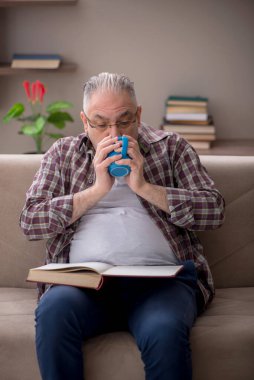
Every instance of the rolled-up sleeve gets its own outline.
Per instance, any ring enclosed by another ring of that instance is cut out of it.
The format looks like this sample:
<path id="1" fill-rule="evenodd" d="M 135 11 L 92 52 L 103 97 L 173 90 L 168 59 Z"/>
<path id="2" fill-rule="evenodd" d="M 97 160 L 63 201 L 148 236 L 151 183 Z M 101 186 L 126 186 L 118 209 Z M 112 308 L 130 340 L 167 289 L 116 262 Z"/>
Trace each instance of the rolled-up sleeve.
<path id="1" fill-rule="evenodd" d="M 206 169 L 203 167 L 197 154 L 188 144 L 177 161 L 174 167 L 174 172 L 175 188 L 169 187 L 166 189 L 169 208 L 169 218 L 171 223 L 189 230 L 204 230 L 215 229 L 221 226 L 224 221 L 225 216 L 224 211 L 225 207 L 225 203 L 223 198 L 219 191 L 217 190 L 213 181 L 209 176 Z"/>
<path id="2" fill-rule="evenodd" d="M 53 237 L 59 233 L 64 234 L 68 229 L 72 215 L 73 205 L 73 194 L 64 194 L 64 185 L 61 173 L 59 144 L 56 143 L 44 156 L 39 170 L 36 174 L 33 182 L 26 195 L 26 201 L 20 217 L 20 225 L 24 233 L 28 238 L 30 240 L 35 240 L 49 238 Z"/>

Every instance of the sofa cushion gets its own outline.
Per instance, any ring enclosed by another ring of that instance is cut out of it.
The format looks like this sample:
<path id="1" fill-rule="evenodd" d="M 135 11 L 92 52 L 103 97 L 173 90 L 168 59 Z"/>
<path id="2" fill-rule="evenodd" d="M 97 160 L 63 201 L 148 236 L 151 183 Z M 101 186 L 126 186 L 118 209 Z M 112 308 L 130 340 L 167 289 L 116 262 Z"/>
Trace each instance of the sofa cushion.
<path id="1" fill-rule="evenodd" d="M 37 293 L 35 289 L 4 288 L 0 288 L 0 376 L 1 380 L 35 380 L 40 379 L 39 371 L 37 366 L 34 339 L 34 311 L 36 304 Z"/>
<path id="2" fill-rule="evenodd" d="M 1 175 L 0 188 L 0 203 L 1 213 L 4 217 L 0 218 L 0 228 L 1 232 L 0 239 L 0 286 L 7 287 L 14 287 L 35 288 L 35 284 L 25 281 L 29 267 L 30 268 L 39 266 L 44 264 L 45 248 L 45 241 L 37 241 L 29 242 L 22 232 L 19 226 L 19 219 L 25 200 L 25 193 L 31 184 L 42 157 L 41 155 L 11 155 L 0 155 L 0 171 Z"/>
<path id="3" fill-rule="evenodd" d="M 203 315 L 198 319 L 192 331 L 191 341 L 193 353 L 193 378 L 196 380 L 212 380 L 216 379 L 221 380 L 238 380 L 240 379 L 249 380 L 253 379 L 254 369 L 253 353 L 254 351 L 254 287 L 248 288 L 238 288 L 218 289 L 214 300 Z"/>
<path id="4" fill-rule="evenodd" d="M 254 371 L 254 362 L 252 357 L 254 350 L 254 288 L 231 288 L 227 289 L 218 289 L 214 300 L 203 315 L 199 317 L 192 331 L 191 340 L 193 351 L 193 380 L 237 380 L 241 379 L 252 380 Z M 34 310 L 36 306 L 37 293 L 35 289 L 7 288 L 0 288 L 0 358 L 1 380 L 36 380 L 40 378 L 37 366 L 34 339 Z M 126 332 L 120 332 L 102 335 L 89 340 L 84 346 L 84 354 L 86 358 L 86 378 L 90 380 L 144 380 L 144 371 L 139 352 L 131 335 Z"/>
<path id="5" fill-rule="evenodd" d="M 215 283 L 216 288 L 228 288 L 248 286 L 254 287 L 254 262 L 253 258 L 254 244 L 254 161 L 254 156 L 202 156 L 201 160 L 207 169 L 209 174 L 213 179 L 224 197 L 226 202 L 226 220 L 222 227 L 216 230 L 199 232 L 198 235 L 204 247 L 204 254 L 208 259 Z"/>

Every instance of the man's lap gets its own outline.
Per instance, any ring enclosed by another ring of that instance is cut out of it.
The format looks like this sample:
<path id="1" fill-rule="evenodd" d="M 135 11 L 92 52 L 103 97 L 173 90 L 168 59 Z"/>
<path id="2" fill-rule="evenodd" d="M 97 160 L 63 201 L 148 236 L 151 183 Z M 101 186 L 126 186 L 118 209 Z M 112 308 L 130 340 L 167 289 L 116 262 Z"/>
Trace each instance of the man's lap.
<path id="1" fill-rule="evenodd" d="M 62 316 L 66 313 L 76 312 L 82 327 L 84 339 L 99 334 L 119 330 L 133 330 L 140 324 L 154 328 L 164 323 L 172 323 L 176 320 L 180 321 L 190 328 L 193 324 L 197 315 L 196 296 L 196 289 L 177 279 L 150 279 L 115 278 L 107 280 L 105 288 L 98 291 L 89 289 L 79 288 L 61 285 L 51 287 L 42 298 L 37 309 L 44 309 L 46 315 L 58 309 Z"/>

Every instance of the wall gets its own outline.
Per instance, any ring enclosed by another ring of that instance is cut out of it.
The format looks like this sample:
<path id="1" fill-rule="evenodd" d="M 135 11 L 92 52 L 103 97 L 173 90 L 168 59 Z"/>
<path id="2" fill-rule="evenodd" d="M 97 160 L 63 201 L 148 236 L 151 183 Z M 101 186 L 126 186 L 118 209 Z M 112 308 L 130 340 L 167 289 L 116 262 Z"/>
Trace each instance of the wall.
<path id="1" fill-rule="evenodd" d="M 81 131 L 82 127 L 79 117 L 82 101 L 82 86 L 85 80 L 94 74 L 102 71 L 125 72 L 135 82 L 138 98 L 143 107 L 143 120 L 158 128 L 163 116 L 165 99 L 171 94 L 208 96 L 209 100 L 209 107 L 217 128 L 217 137 L 223 139 L 245 139 L 254 138 L 253 108 L 254 73 L 253 75 L 254 51 L 253 37 L 254 33 L 254 2 L 250 0 L 122 0 L 79 0 L 76 6 L 57 6 L 19 7 L 1 11 L 1 32 L 4 24 L 4 39 L 1 43 L 1 60 L 10 59 L 13 52 L 61 53 L 66 60 L 78 63 L 78 70 L 70 74 L 62 73 L 46 73 L 0 77 L 0 118 L 14 101 L 25 101 L 21 84 L 24 79 L 39 79 L 47 84 L 48 90 L 46 103 L 61 98 L 74 102 L 75 124 L 67 128 L 66 133 L 76 135 Z M 34 144 L 26 137 L 17 135 L 18 124 L 13 124 L 0 127 L 0 153 L 19 153 L 31 150 Z"/>

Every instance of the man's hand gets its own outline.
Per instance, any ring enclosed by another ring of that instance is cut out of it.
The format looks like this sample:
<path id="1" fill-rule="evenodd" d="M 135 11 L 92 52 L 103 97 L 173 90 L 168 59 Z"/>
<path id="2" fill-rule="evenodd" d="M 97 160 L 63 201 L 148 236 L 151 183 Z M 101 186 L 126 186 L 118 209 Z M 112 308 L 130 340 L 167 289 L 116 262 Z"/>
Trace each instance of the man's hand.
<path id="1" fill-rule="evenodd" d="M 152 184 L 146 181 L 144 177 L 143 167 L 144 165 L 144 159 L 141 153 L 139 148 L 138 143 L 135 139 L 130 136 L 127 136 L 129 141 L 128 148 L 128 154 L 132 159 L 121 159 L 117 161 L 117 164 L 122 164 L 131 166 L 131 171 L 129 175 L 124 178 L 126 178 L 126 182 L 133 192 L 164 211 L 168 213 L 169 211 L 166 189 L 164 187 Z"/>
<path id="2" fill-rule="evenodd" d="M 127 152 L 130 158 L 131 159 L 121 159 L 116 162 L 118 164 L 129 165 L 131 169 L 131 170 L 130 174 L 126 177 L 126 182 L 131 189 L 137 194 L 139 190 L 145 183 L 146 182 L 144 177 L 143 172 L 144 159 L 140 151 L 138 143 L 133 137 L 125 135 L 128 137 L 128 150 Z"/>
<path id="3" fill-rule="evenodd" d="M 108 166 L 113 162 L 118 161 L 121 157 L 121 152 L 117 155 L 107 158 L 108 153 L 121 147 L 122 143 L 117 141 L 117 137 L 112 138 L 111 136 L 107 136 L 99 142 L 96 149 L 96 153 L 94 158 L 93 163 L 96 175 L 96 179 L 95 181 L 94 188 L 104 195 L 108 193 L 111 189 L 114 183 L 115 178 L 110 175 L 108 171 Z"/>

